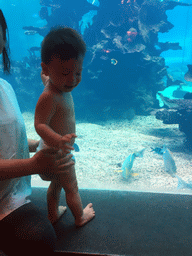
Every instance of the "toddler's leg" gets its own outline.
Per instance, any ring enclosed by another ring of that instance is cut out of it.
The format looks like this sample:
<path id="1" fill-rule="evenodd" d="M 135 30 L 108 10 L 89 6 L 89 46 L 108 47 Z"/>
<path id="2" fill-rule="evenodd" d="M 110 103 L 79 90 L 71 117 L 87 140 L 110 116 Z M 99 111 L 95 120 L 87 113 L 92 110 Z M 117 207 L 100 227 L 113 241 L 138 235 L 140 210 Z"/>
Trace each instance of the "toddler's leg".
<path id="1" fill-rule="evenodd" d="M 67 206 L 59 206 L 59 201 L 62 187 L 59 183 L 58 181 L 54 180 L 52 181 L 51 182 L 47 192 L 47 196 L 48 212 L 48 218 L 52 224 L 55 222 L 63 215 L 67 208 L 65 207 Z"/>
<path id="2" fill-rule="evenodd" d="M 65 191 L 67 204 L 69 207 L 75 219 L 75 224 L 78 226 L 82 226 L 84 225 L 91 220 L 95 216 L 95 212 L 92 206 L 92 203 L 89 204 L 83 209 L 81 198 L 78 189 L 77 181 L 76 177 L 75 168 L 76 167 L 72 166 L 67 170 L 66 169 L 60 177 L 60 183 L 64 189 Z"/>

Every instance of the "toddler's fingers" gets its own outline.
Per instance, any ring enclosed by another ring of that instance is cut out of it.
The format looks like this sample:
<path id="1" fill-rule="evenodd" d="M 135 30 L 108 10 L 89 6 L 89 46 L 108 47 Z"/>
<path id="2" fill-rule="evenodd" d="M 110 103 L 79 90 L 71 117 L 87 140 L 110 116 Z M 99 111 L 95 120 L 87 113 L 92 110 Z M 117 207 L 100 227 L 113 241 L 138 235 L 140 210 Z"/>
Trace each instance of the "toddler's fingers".
<path id="1" fill-rule="evenodd" d="M 73 150 L 74 150 L 74 147 L 72 146 L 67 146 L 68 149 Z"/>
<path id="2" fill-rule="evenodd" d="M 65 144 L 62 148 L 64 150 L 74 150 L 74 147 L 73 147 L 69 145 Z M 70 153 L 70 152 L 69 151 L 69 153 Z"/>
<path id="3" fill-rule="evenodd" d="M 75 133 L 70 133 L 72 134 L 68 134 L 64 136 L 71 140 L 71 138 L 76 138 L 77 137 Z"/>
<path id="4" fill-rule="evenodd" d="M 65 140 L 66 141 L 61 141 L 59 144 L 59 148 L 62 148 L 60 149 L 64 148 L 72 150 L 74 150 L 74 149 L 71 145 L 67 144 L 71 142 L 69 140 L 69 142 Z"/>
<path id="5" fill-rule="evenodd" d="M 61 148 L 62 151 L 65 155 L 70 153 L 71 151 L 70 150 L 62 149 Z"/>
<path id="6" fill-rule="evenodd" d="M 70 134 L 72 135 L 72 137 L 76 138 L 78 136 L 74 133 Z"/>
<path id="7" fill-rule="evenodd" d="M 73 156 L 73 154 L 69 154 L 64 157 L 66 160 L 66 161 L 70 160 Z"/>

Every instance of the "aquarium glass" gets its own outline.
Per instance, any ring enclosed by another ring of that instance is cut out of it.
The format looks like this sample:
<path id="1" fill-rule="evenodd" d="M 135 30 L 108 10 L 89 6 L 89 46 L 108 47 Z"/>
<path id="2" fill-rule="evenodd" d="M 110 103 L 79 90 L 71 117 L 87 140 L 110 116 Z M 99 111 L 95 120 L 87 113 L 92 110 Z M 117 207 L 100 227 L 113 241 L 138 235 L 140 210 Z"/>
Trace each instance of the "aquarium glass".
<path id="1" fill-rule="evenodd" d="M 72 92 L 75 107 L 76 123 L 76 139 L 73 152 L 78 183 L 80 188 L 102 189 L 136 191 L 146 191 L 178 193 L 191 193 L 192 189 L 192 25 L 192 1 L 145 0 L 7 0 L 0 0 L 0 5 L 7 21 L 9 31 L 11 66 L 11 75 L 5 75 L 1 68 L 1 77 L 10 83 L 15 91 L 25 121 L 28 138 L 40 140 L 34 128 L 34 116 L 36 104 L 44 88 L 40 75 L 41 69 L 41 58 L 40 54 L 41 42 L 50 29 L 57 26 L 66 26 L 77 30 L 82 36 L 87 46 L 87 50 L 83 65 L 82 81 Z M 32 175 L 32 186 L 39 187 L 48 187 L 49 181 L 44 181 L 37 175 Z"/>

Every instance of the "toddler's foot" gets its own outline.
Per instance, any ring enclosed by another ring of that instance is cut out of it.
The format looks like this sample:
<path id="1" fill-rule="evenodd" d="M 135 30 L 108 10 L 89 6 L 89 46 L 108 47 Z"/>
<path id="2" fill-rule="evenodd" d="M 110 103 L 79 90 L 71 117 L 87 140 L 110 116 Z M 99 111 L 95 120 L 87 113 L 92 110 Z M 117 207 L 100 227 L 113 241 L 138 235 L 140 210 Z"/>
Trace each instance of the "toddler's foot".
<path id="1" fill-rule="evenodd" d="M 66 206 L 59 206 L 58 209 L 57 213 L 53 214 L 53 212 L 48 214 L 48 218 L 52 224 L 53 224 L 59 220 L 65 212 L 66 212 L 67 208 Z"/>
<path id="2" fill-rule="evenodd" d="M 95 217 L 95 212 L 92 206 L 92 203 L 89 203 L 85 208 L 83 211 L 83 215 L 80 219 L 75 221 L 75 224 L 78 226 L 82 226 L 89 222 L 91 220 Z"/>

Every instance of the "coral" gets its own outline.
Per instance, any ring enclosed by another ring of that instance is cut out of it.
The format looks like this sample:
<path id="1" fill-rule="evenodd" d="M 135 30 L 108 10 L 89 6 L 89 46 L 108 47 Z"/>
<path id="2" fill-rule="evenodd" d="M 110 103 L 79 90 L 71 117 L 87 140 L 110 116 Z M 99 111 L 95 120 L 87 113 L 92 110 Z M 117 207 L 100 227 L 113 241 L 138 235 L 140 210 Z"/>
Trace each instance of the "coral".
<path id="1" fill-rule="evenodd" d="M 74 91 L 74 100 L 81 102 L 83 96 L 83 104 L 78 106 L 77 116 L 82 116 L 82 112 L 92 112 L 96 120 L 99 111 L 99 118 L 114 116 L 124 113 L 126 109 L 132 108 L 136 114 L 148 114 L 151 108 L 158 108 L 158 102 L 156 99 L 157 92 L 167 87 L 176 83 L 182 85 L 182 81 L 174 80 L 168 73 L 164 58 L 160 56 L 161 53 L 170 49 L 175 50 L 180 50 L 181 46 L 177 43 L 166 42 L 162 43 L 158 42 L 158 32 L 165 33 L 174 27 L 167 19 L 166 11 L 171 10 L 177 6 L 190 6 L 190 4 L 186 4 L 179 2 L 166 0 L 162 1 L 158 0 L 114 1 L 110 0 L 86 0 L 76 1 L 76 5 L 73 7 L 73 1 L 59 1 L 59 6 L 53 6 L 53 2 L 49 0 L 41 0 L 41 6 L 52 7 L 52 12 L 47 19 L 45 8 L 41 10 L 41 16 L 47 20 L 47 26 L 41 28 L 37 28 L 32 26 L 24 27 L 29 33 L 38 33 L 44 36 L 51 27 L 59 24 L 72 27 L 81 32 L 87 45 L 87 52 L 84 64 L 82 86 L 83 90 L 79 91 Z M 36 84 L 35 80 L 29 73 L 29 69 L 26 65 L 30 65 L 31 70 L 37 75 L 36 69 L 38 61 L 35 55 L 38 49 L 32 47 L 29 51 L 30 57 L 25 60 L 20 70 L 24 77 L 22 80 L 18 74 L 16 74 L 16 79 L 18 83 L 18 91 L 21 87 L 23 93 L 24 83 L 30 84 Z M 180 118 L 174 113 L 168 113 L 167 122 L 171 122 Z M 90 97 L 84 97 L 84 91 L 91 91 Z M 89 110 L 84 111 L 87 104 L 89 106 Z M 186 79 L 191 79 L 188 72 Z"/>
<path id="2" fill-rule="evenodd" d="M 158 111 L 157 111 L 155 115 L 157 119 L 162 120 L 164 124 L 179 124 L 179 123 L 182 118 L 180 113 L 179 112 L 179 111 L 171 109 L 172 110 L 168 109 L 162 109 Z"/>
<path id="3" fill-rule="evenodd" d="M 164 124 L 179 124 L 179 129 L 180 131 L 185 133 L 188 144 L 189 142 L 190 148 L 192 145 L 192 113 L 191 106 L 192 98 L 191 100 L 187 99 L 183 99 L 184 103 L 186 100 L 186 104 L 183 104 L 183 108 L 181 109 L 162 109 L 158 111 L 157 111 L 155 115 L 157 119 L 162 120 Z M 187 103 L 189 102 L 190 104 Z"/>
<path id="4" fill-rule="evenodd" d="M 81 30 L 81 34 L 84 34 L 85 29 L 92 25 L 93 23 L 93 18 L 96 14 L 97 16 L 97 10 L 90 10 L 89 12 L 83 15 L 81 20 L 79 21 L 79 25 Z"/>

